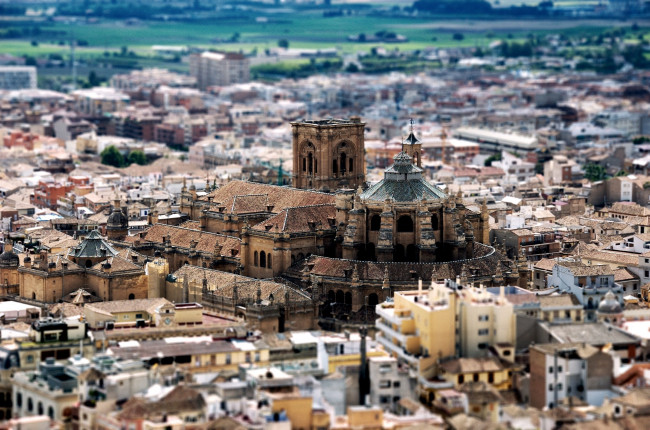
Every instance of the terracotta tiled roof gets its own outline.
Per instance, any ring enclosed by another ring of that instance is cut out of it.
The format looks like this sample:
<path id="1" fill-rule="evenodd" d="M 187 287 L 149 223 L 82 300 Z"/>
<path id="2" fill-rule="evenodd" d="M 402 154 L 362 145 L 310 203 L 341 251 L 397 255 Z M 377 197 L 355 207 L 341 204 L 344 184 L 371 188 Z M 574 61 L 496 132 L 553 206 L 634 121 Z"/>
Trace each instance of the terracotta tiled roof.
<path id="1" fill-rule="evenodd" d="M 233 257 L 238 255 L 240 251 L 241 240 L 237 238 L 214 233 L 161 224 L 156 224 L 150 228 L 145 232 L 143 240 L 160 244 L 164 243 L 163 238 L 168 236 L 173 246 L 191 249 L 191 241 L 197 241 L 196 250 L 198 251 L 212 253 L 218 244 L 221 248 L 220 255 L 228 257 Z"/>
<path id="2" fill-rule="evenodd" d="M 286 294 L 288 293 L 290 302 L 308 302 L 312 299 L 303 292 L 285 284 L 269 280 L 260 280 L 230 273 L 189 265 L 185 265 L 171 274 L 179 281 L 187 277 L 189 282 L 202 284 L 204 277 L 207 281 L 207 288 L 216 295 L 231 298 L 234 296 L 234 289 L 237 288 L 237 294 L 238 298 L 243 300 L 248 299 L 257 300 L 257 295 L 258 289 L 261 290 L 261 299 L 271 301 L 271 295 L 274 303 L 284 303 L 286 300 Z"/>
<path id="3" fill-rule="evenodd" d="M 545 258 L 540 260 L 534 265 L 535 270 L 536 269 L 544 270 L 548 271 L 552 271 L 553 268 L 557 262 L 553 259 L 549 259 Z"/>
<path id="4" fill-rule="evenodd" d="M 638 276 L 631 272 L 626 268 L 622 268 L 614 271 L 614 280 L 617 282 L 621 281 L 638 280 L 639 278 Z"/>
<path id="5" fill-rule="evenodd" d="M 579 250 L 579 256 L 584 260 L 595 260 L 603 262 L 612 263 L 621 266 L 638 266 L 639 261 L 639 257 L 637 254 L 633 254 L 621 252 L 600 250 L 595 250 Z"/>
<path id="6" fill-rule="evenodd" d="M 224 206 L 228 212 L 239 206 L 233 201 L 243 196 L 250 196 L 257 195 L 257 198 L 243 199 L 246 201 L 241 208 L 247 207 L 250 211 L 250 205 L 259 207 L 263 195 L 266 198 L 264 206 L 272 206 L 271 212 L 277 213 L 286 208 L 293 207 L 298 205 L 335 204 L 335 196 L 331 194 L 296 189 L 288 187 L 234 180 L 227 183 L 227 184 L 212 192 L 207 196 L 203 196 L 199 200 L 207 201 L 209 195 L 214 203 Z"/>
<path id="7" fill-rule="evenodd" d="M 319 228 L 327 229 L 331 228 L 329 224 L 328 218 L 334 218 L 336 210 L 334 205 L 315 205 L 313 206 L 302 206 L 284 209 L 282 212 L 254 226 L 252 230 L 294 233 L 314 231 Z"/>
<path id="8" fill-rule="evenodd" d="M 110 257 L 107 259 L 94 265 L 89 269 L 91 270 L 109 273 L 114 274 L 122 272 L 142 271 L 142 267 L 131 262 L 119 256 L 114 257 Z M 103 267 L 107 263 L 111 265 L 108 269 Z"/>
<path id="9" fill-rule="evenodd" d="M 297 263 L 292 267 L 297 270 L 302 270 L 306 267 L 310 269 L 310 273 L 318 276 L 344 278 L 347 270 L 349 277 L 356 266 L 360 280 L 366 280 L 383 281 L 386 267 L 390 281 L 403 282 L 411 282 L 416 279 L 420 278 L 424 280 L 439 279 L 454 279 L 465 270 L 469 277 L 475 273 L 480 276 L 486 276 L 495 274 L 497 265 L 501 264 L 502 272 L 506 271 L 511 262 L 496 252 L 494 252 L 484 257 L 466 260 L 428 264 L 416 263 L 386 263 L 350 260 L 316 256 L 312 256 Z M 483 252 L 487 253 L 490 248 L 481 248 L 476 246 L 475 250 L 476 254 Z"/>
<path id="10" fill-rule="evenodd" d="M 610 212 L 620 213 L 622 214 L 636 216 L 646 216 L 650 215 L 650 210 L 635 203 L 619 202 L 615 202 L 610 209 Z"/>

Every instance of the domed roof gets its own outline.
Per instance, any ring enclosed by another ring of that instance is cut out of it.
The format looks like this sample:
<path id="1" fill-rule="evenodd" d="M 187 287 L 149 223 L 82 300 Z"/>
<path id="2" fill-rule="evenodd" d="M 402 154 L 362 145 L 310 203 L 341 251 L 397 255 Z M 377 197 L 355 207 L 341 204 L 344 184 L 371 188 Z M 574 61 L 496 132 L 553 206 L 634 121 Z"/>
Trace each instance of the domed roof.
<path id="1" fill-rule="evenodd" d="M 598 313 L 609 314 L 618 314 L 622 312 L 622 306 L 618 301 L 615 295 L 610 290 L 604 297 L 602 301 L 599 304 L 598 309 Z"/>
<path id="2" fill-rule="evenodd" d="M 3 267 L 11 267 L 18 266 L 19 264 L 19 257 L 13 251 L 9 250 L 8 250 L 0 254 L 0 265 Z"/>
<path id="3" fill-rule="evenodd" d="M 422 169 L 413 164 L 411 156 L 403 152 L 399 152 L 394 158 L 394 164 L 389 167 L 385 170 L 384 178 L 380 181 L 361 194 L 362 201 L 384 201 L 388 198 L 394 201 L 403 202 L 441 199 L 446 197 L 444 192 L 429 182 L 424 178 Z"/>
<path id="4" fill-rule="evenodd" d="M 107 228 L 111 229 L 115 229 L 128 228 L 128 220 L 125 214 L 118 208 L 114 208 L 113 210 L 107 219 Z"/>

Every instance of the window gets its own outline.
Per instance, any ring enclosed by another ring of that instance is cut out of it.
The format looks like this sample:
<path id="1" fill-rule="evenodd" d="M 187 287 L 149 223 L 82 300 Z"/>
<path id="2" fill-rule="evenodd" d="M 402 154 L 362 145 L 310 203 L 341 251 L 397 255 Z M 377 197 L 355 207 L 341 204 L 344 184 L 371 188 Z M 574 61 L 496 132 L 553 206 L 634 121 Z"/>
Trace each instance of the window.
<path id="1" fill-rule="evenodd" d="M 381 220 L 380 215 L 376 214 L 375 214 L 371 217 L 370 222 L 370 230 L 372 231 L 376 231 L 380 230 L 381 224 Z"/>
<path id="2" fill-rule="evenodd" d="M 412 218 L 408 215 L 403 215 L 398 219 L 397 224 L 397 232 L 413 232 L 414 230 L 413 222 Z"/>
<path id="3" fill-rule="evenodd" d="M 390 388 L 391 386 L 391 381 L 389 380 L 381 380 L 379 383 L 379 388 L 381 389 Z"/>
<path id="4" fill-rule="evenodd" d="M 272 267 L 272 258 L 270 252 L 267 256 L 267 266 L 270 270 Z"/>
<path id="5" fill-rule="evenodd" d="M 553 391 L 553 384 L 549 384 L 549 388 L 548 386 L 549 391 Z"/>
<path id="6" fill-rule="evenodd" d="M 478 335 L 480 336 L 484 336 L 489 334 L 489 329 L 479 329 L 478 331 Z"/>
<path id="7" fill-rule="evenodd" d="M 259 351 L 256 351 L 255 354 L 255 362 L 257 362 L 261 361 L 261 356 Z"/>
<path id="8" fill-rule="evenodd" d="M 487 315 L 479 315 L 478 318 L 479 321 L 484 322 L 489 320 L 489 316 Z"/>
<path id="9" fill-rule="evenodd" d="M 554 370 L 553 366 L 549 366 L 549 373 L 553 373 L 553 368 Z"/>
<path id="10" fill-rule="evenodd" d="M 247 363 L 251 363 L 251 354 L 250 352 L 246 352 L 245 355 L 245 362 Z"/>
<path id="11" fill-rule="evenodd" d="M 465 375 L 461 374 L 459 375 L 458 376 L 458 384 L 463 384 L 464 382 L 464 376 Z"/>
<path id="12" fill-rule="evenodd" d="M 488 375 L 488 381 L 489 383 L 493 383 L 494 381 L 494 374 L 495 373 L 491 372 Z"/>
<path id="13" fill-rule="evenodd" d="M 256 250 L 254 253 L 254 266 L 258 266 L 258 253 Z"/>
<path id="14" fill-rule="evenodd" d="M 226 357 L 226 364 L 231 364 L 232 360 L 231 362 L 231 354 L 227 354 Z"/>
<path id="15" fill-rule="evenodd" d="M 479 380 L 479 375 L 480 374 L 477 373 L 473 374 L 473 380 L 474 382 L 478 382 Z"/>
<path id="16" fill-rule="evenodd" d="M 259 259 L 260 267 L 265 268 L 266 266 L 266 255 L 265 251 L 262 251 L 261 250 Z"/>
<path id="17" fill-rule="evenodd" d="M 385 403 L 389 403 L 390 401 L 390 396 L 381 396 L 380 395 L 379 402 L 383 404 Z"/>
<path id="18" fill-rule="evenodd" d="M 395 388 L 399 388 L 400 386 L 400 381 L 394 381 L 393 383 L 393 387 Z"/>
<path id="19" fill-rule="evenodd" d="M 141 313 L 137 313 L 135 317 L 137 318 L 135 319 L 141 319 L 143 318 L 143 314 Z"/>

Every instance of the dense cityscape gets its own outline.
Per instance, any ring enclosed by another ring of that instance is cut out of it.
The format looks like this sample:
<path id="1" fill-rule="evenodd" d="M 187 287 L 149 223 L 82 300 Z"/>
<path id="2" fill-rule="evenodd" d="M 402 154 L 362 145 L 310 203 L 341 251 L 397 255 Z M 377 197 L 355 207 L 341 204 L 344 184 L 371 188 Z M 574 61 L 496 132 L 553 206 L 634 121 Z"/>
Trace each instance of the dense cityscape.
<path id="1" fill-rule="evenodd" d="M 650 5 L 640 0 L 510 2 L 506 0 L 332 1 L 8 1 L 0 0 L 0 309 L 0 429 L 40 430 L 441 429 L 650 429 Z"/>

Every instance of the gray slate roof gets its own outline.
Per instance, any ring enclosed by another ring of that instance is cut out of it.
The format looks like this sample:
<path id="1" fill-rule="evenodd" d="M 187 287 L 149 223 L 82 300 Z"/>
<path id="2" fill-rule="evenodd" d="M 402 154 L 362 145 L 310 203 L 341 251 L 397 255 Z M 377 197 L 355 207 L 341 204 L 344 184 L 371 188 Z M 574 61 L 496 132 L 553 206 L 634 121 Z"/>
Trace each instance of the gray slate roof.
<path id="1" fill-rule="evenodd" d="M 117 255 L 119 253 L 106 241 L 105 241 L 97 230 L 93 230 L 79 245 L 72 249 L 72 255 L 79 258 L 86 257 L 112 257 Z M 102 256 L 102 249 L 106 249 L 106 254 Z"/>
<path id="2" fill-rule="evenodd" d="M 362 201 L 384 201 L 388 198 L 400 202 L 441 199 L 446 197 L 445 193 L 441 190 L 427 181 L 422 174 L 423 170 L 413 164 L 410 156 L 403 152 L 401 152 L 394 157 L 395 163 L 385 170 L 385 175 L 382 180 L 361 194 Z"/>

